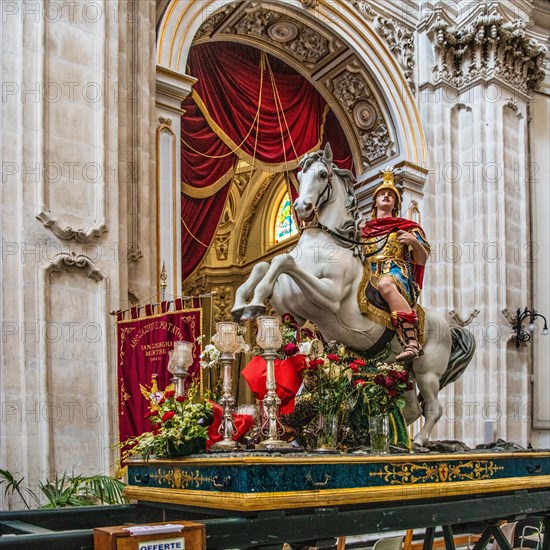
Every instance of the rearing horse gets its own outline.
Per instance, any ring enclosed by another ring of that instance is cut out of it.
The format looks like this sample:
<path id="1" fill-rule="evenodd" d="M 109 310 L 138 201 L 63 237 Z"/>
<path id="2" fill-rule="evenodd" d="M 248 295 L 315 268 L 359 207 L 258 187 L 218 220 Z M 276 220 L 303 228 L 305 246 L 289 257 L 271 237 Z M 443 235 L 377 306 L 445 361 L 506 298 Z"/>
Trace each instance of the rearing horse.
<path id="1" fill-rule="evenodd" d="M 237 321 L 259 316 L 265 312 L 264 301 L 269 298 L 278 315 L 290 312 L 301 326 L 307 320 L 315 323 L 326 341 L 335 341 L 357 351 L 368 351 L 384 333 L 385 327 L 371 320 L 360 311 L 357 295 L 363 272 L 363 266 L 360 250 L 359 214 L 353 185 L 355 179 L 350 171 L 339 169 L 333 162 L 332 152 L 328 144 L 324 150 L 308 154 L 301 162 L 302 171 L 299 175 L 299 196 L 294 204 L 295 212 L 303 227 L 297 246 L 291 251 L 274 257 L 271 263 L 261 262 L 255 265 L 247 281 L 238 288 L 232 313 Z M 406 393 L 404 415 L 408 425 L 424 414 L 425 424 L 412 443 L 422 447 L 429 441 L 430 435 L 443 410 L 437 398 L 440 388 L 459 377 L 471 359 L 475 346 L 471 333 L 459 327 L 450 328 L 442 317 L 426 311 L 424 355 L 414 360 L 411 365 L 412 376 L 422 397 L 422 405 L 414 389 Z M 395 337 L 392 342 L 392 359 L 400 351 L 399 343 Z"/>

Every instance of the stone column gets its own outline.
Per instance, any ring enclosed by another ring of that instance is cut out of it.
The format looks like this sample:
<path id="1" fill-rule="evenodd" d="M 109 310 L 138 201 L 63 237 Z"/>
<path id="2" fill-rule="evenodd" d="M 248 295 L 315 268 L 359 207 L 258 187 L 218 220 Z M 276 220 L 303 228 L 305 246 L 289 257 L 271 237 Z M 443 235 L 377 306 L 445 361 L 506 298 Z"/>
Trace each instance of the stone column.
<path id="1" fill-rule="evenodd" d="M 156 179 L 158 199 L 157 204 L 157 244 L 156 261 L 157 273 L 160 274 L 163 264 L 166 268 L 167 280 L 167 294 L 180 295 L 182 291 L 181 270 L 181 239 L 182 233 L 181 208 L 181 131 L 182 101 L 189 95 L 196 80 L 190 76 L 180 74 L 157 64 L 156 77 L 156 160 L 157 164 Z"/>
<path id="2" fill-rule="evenodd" d="M 493 2 L 492 12 L 462 14 L 466 19 L 456 26 L 458 15 L 435 8 L 419 26 L 419 45 L 426 55 L 420 68 L 419 105 L 428 143 L 430 163 L 424 211 L 426 228 L 432 243 L 432 255 L 426 281 L 426 304 L 447 316 L 450 322 L 468 326 L 476 338 L 478 348 L 473 360 L 462 377 L 441 393 L 445 414 L 438 426 L 434 438 L 460 439 L 471 445 L 482 443 L 494 428 L 495 436 L 524 445 L 528 442 L 530 423 L 529 381 L 530 349 L 518 349 L 509 341 L 510 325 L 502 310 L 511 311 L 530 303 L 531 236 L 529 231 L 528 138 L 527 111 L 529 95 L 541 80 L 540 62 L 545 49 L 526 35 L 523 21 L 501 13 Z"/>

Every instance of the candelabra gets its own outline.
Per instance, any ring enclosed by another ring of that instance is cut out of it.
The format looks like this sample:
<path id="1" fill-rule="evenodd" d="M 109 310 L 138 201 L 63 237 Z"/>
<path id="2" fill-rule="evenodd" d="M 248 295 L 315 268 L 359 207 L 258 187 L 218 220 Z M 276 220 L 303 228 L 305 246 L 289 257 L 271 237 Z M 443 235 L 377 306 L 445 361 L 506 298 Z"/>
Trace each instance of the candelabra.
<path id="1" fill-rule="evenodd" d="M 223 417 L 219 432 L 224 438 L 212 446 L 211 450 L 237 450 L 241 448 L 240 444 L 232 439 L 237 432 L 233 419 L 233 411 L 235 403 L 232 393 L 232 371 L 234 360 L 234 354 L 241 346 L 243 342 L 243 338 L 238 333 L 238 327 L 237 323 L 231 322 L 218 322 L 216 325 L 216 333 L 212 338 L 213 343 L 220 352 L 220 358 L 223 369 L 223 377 L 222 396 L 220 400 L 220 404 L 223 410 Z"/>
<path id="2" fill-rule="evenodd" d="M 173 345 L 173 349 L 169 354 L 169 358 L 168 369 L 173 375 L 172 381 L 175 386 L 176 396 L 183 396 L 186 394 L 185 383 L 189 368 L 193 362 L 193 343 L 185 341 L 176 341 Z"/>
<path id="3" fill-rule="evenodd" d="M 544 320 L 544 326 L 541 335 L 548 335 L 548 330 L 546 318 L 541 314 L 538 313 L 534 310 L 530 310 L 526 307 L 523 312 L 518 308 L 515 316 L 512 322 L 512 329 L 515 333 L 515 339 L 516 347 L 520 347 L 521 343 L 530 341 L 532 336 L 536 329 L 535 321 L 538 316 Z M 525 331 L 523 324 L 524 320 L 529 317 L 528 331 Z"/>
<path id="4" fill-rule="evenodd" d="M 276 350 L 282 345 L 282 337 L 281 333 L 280 322 L 277 317 L 270 317 L 265 316 L 257 318 L 258 328 L 257 343 L 264 351 L 263 356 L 266 362 L 266 395 L 263 400 L 263 406 L 267 416 L 267 428 L 266 432 L 267 438 L 255 446 L 260 449 L 293 449 L 292 445 L 284 441 L 279 438 L 279 427 L 278 412 L 280 400 L 276 393 L 276 383 L 274 365 L 274 360 L 276 356 Z"/>

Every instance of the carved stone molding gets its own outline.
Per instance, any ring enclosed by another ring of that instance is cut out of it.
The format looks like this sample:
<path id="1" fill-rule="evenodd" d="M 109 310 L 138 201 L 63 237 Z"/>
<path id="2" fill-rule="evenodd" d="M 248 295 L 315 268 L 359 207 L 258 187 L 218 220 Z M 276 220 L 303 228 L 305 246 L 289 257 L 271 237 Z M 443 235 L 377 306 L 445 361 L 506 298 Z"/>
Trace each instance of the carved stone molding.
<path id="1" fill-rule="evenodd" d="M 232 183 L 238 190 L 239 194 L 242 195 L 245 189 L 249 183 L 253 174 L 256 171 L 249 171 L 240 173 L 234 175 Z"/>
<path id="2" fill-rule="evenodd" d="M 84 269 L 86 276 L 99 282 L 105 279 L 106 275 L 92 262 L 90 258 L 84 255 L 78 255 L 73 252 L 71 253 L 60 253 L 55 256 L 55 261 L 50 264 L 47 269 L 48 274 L 56 273 L 68 268 L 73 268 Z"/>
<path id="3" fill-rule="evenodd" d="M 352 0 L 351 4 L 354 8 L 358 10 L 366 20 L 370 23 L 372 23 L 378 14 L 368 3 L 363 0 Z"/>
<path id="4" fill-rule="evenodd" d="M 434 83 L 444 82 L 460 88 L 478 79 L 484 80 L 498 78 L 520 92 L 527 94 L 535 90 L 544 77 L 543 67 L 547 48 L 533 39 L 527 37 L 525 32 L 526 21 L 519 19 L 508 21 L 498 14 L 480 16 L 470 25 L 458 28 L 452 26 L 440 17 L 435 18 L 429 29 L 429 35 L 434 43 L 436 63 L 433 69 Z"/>
<path id="5" fill-rule="evenodd" d="M 239 4 L 236 3 L 225 6 L 220 10 L 208 17 L 205 22 L 201 25 L 196 34 L 194 38 L 196 40 L 207 37 L 211 36 L 213 32 L 217 29 L 222 22 L 234 12 L 238 5 Z"/>
<path id="6" fill-rule="evenodd" d="M 63 240 L 69 240 L 74 239 L 80 242 L 89 242 L 96 238 L 100 237 L 103 233 L 107 232 L 106 224 L 102 223 L 94 227 L 88 228 L 73 229 L 72 227 L 59 220 L 55 216 L 51 216 L 51 212 L 44 209 L 36 216 L 44 225 L 46 227 L 50 228 L 57 237 Z"/>
<path id="7" fill-rule="evenodd" d="M 213 294 L 215 291 L 216 297 L 213 303 L 214 318 L 215 322 L 231 319 L 231 311 L 234 300 L 234 289 L 230 286 L 221 285 L 213 287 Z"/>
<path id="8" fill-rule="evenodd" d="M 216 236 L 213 243 L 217 259 L 221 261 L 227 260 L 228 254 L 228 244 L 231 237 L 231 233 L 227 233 L 225 234 Z"/>
<path id="9" fill-rule="evenodd" d="M 388 155 L 391 143 L 389 130 L 381 110 L 368 84 L 362 74 L 346 70 L 332 79 L 331 85 L 333 93 L 350 118 L 355 119 L 359 116 L 360 120 L 355 121 L 361 147 L 362 156 L 371 164 L 375 161 Z M 365 108 L 358 109 L 358 105 Z M 365 111 L 367 105 L 369 112 Z M 366 115 L 360 114 L 364 112 Z"/>
<path id="10" fill-rule="evenodd" d="M 135 244 L 130 244 L 132 245 L 128 245 L 127 250 L 126 256 L 128 263 L 132 263 L 136 262 L 143 257 L 143 255 L 141 251 L 137 245 Z"/>
<path id="11" fill-rule="evenodd" d="M 281 176 L 279 174 L 275 174 L 265 179 L 264 180 L 258 189 L 248 209 L 248 214 L 244 222 L 239 242 L 239 252 L 238 261 L 242 264 L 246 261 L 248 241 L 252 224 L 256 210 L 267 188 L 276 185 L 276 179 Z"/>
<path id="12" fill-rule="evenodd" d="M 470 314 L 467 319 L 463 319 L 454 309 L 449 311 L 449 316 L 455 321 L 458 326 L 464 327 L 472 323 L 477 316 L 481 311 L 475 308 Z"/>
<path id="13" fill-rule="evenodd" d="M 375 19 L 375 28 L 378 33 L 383 36 L 390 50 L 397 60 L 404 73 L 404 77 L 412 92 L 416 93 L 416 86 L 414 80 L 414 70 L 415 66 L 414 57 L 415 52 L 413 32 L 402 25 L 393 20 L 377 16 Z"/>
<path id="14" fill-rule="evenodd" d="M 284 50 L 302 63 L 315 64 L 330 53 L 330 45 L 329 40 L 315 30 L 283 13 L 264 8 L 261 4 L 257 3 L 246 9 L 241 17 L 232 25 L 223 30 L 225 34 L 233 34 L 257 37 Z M 298 32 L 291 32 L 295 28 Z"/>

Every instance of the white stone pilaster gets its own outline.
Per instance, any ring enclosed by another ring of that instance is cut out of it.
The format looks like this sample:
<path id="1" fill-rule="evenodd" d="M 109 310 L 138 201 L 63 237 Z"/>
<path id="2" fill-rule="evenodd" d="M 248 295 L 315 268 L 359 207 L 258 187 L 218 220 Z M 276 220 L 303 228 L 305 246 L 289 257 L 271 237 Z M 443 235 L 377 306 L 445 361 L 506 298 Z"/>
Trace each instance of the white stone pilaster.
<path id="1" fill-rule="evenodd" d="M 182 271 L 181 244 L 182 235 L 181 206 L 181 119 L 183 112 L 181 105 L 184 99 L 190 94 L 196 79 L 187 75 L 183 75 L 161 66 L 157 66 L 156 77 L 156 156 L 157 170 L 156 174 L 157 196 L 157 246 L 156 263 L 158 275 L 165 264 L 167 275 L 167 295 L 180 295 L 182 291 L 181 275 Z"/>

